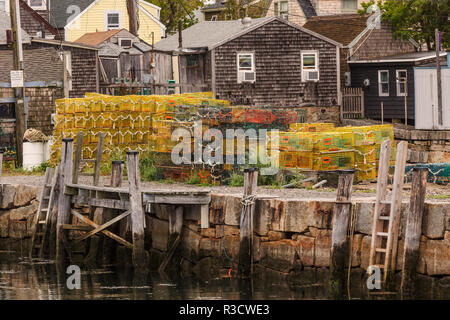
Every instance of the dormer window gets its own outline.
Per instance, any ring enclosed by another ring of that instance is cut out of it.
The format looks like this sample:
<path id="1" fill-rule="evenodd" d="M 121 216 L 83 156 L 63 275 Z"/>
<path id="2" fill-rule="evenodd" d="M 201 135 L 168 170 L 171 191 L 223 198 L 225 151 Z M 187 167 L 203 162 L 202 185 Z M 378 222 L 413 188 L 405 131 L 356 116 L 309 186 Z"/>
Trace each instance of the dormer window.
<path id="1" fill-rule="evenodd" d="M 46 1 L 47 0 L 28 0 L 28 4 L 32 9 L 37 10 L 47 10 Z"/>
<path id="2" fill-rule="evenodd" d="M 123 47 L 124 48 L 131 48 L 132 46 L 132 39 L 126 38 L 120 38 L 118 39 L 119 41 L 119 46 Z"/>

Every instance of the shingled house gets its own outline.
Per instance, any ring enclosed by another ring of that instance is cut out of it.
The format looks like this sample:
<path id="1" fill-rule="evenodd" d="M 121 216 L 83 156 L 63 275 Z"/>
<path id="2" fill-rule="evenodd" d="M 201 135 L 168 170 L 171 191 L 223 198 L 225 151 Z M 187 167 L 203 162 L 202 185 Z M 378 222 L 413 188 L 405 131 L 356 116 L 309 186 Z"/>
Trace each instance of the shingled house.
<path id="1" fill-rule="evenodd" d="M 180 84 L 208 84 L 217 98 L 230 100 L 233 104 L 280 105 L 296 105 L 307 102 L 323 106 L 337 105 L 339 101 L 339 57 L 341 45 L 335 41 L 278 17 L 254 19 L 247 18 L 234 21 L 207 21 L 196 24 L 182 32 L 182 45 L 180 49 L 178 33 L 155 44 L 156 56 L 156 68 L 159 73 L 171 74 Z M 158 62 L 163 60 L 161 56 L 166 57 L 166 63 Z M 176 59 L 170 58 L 176 55 Z"/>
<path id="2" fill-rule="evenodd" d="M 305 24 L 308 19 L 317 15 L 316 11 L 310 0 L 270 0 L 267 8 L 264 15 L 267 17 L 277 16 L 299 25 L 302 26 Z"/>
<path id="3" fill-rule="evenodd" d="M 347 62 L 351 60 L 368 60 L 384 56 L 415 52 L 417 48 L 417 44 L 411 41 L 400 39 L 394 39 L 388 22 L 377 19 L 375 15 L 370 16 L 366 15 L 362 16 L 358 14 L 341 14 L 343 15 L 321 16 L 311 17 L 303 27 L 334 40 L 342 45 L 340 66 L 341 82 L 344 85 L 350 86 L 351 82 L 350 73 L 350 68 Z"/>

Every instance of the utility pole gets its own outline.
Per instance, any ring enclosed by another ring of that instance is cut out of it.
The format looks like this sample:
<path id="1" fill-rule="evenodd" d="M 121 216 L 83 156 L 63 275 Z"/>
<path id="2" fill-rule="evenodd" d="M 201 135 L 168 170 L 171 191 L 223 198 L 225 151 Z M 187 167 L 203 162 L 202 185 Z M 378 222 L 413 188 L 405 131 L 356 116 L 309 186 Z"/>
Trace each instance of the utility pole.
<path id="1" fill-rule="evenodd" d="M 137 15 L 136 4 L 136 0 L 127 0 L 127 4 L 129 20 L 129 30 L 133 35 L 138 36 L 138 32 Z"/>
<path id="2" fill-rule="evenodd" d="M 15 129 L 16 151 L 16 167 L 21 167 L 23 163 L 23 139 L 25 128 L 25 118 L 24 87 L 19 87 L 14 89 L 15 93 L 15 110 L 16 118 Z M 14 70 L 23 72 L 23 62 L 22 39 L 20 20 L 20 8 L 18 4 L 18 0 L 10 0 L 10 12 L 11 26 L 14 42 L 12 46 L 13 48 L 14 66 Z"/>
<path id="3" fill-rule="evenodd" d="M 442 90 L 440 62 L 440 34 L 437 28 L 435 30 L 435 36 L 436 58 L 436 66 L 437 76 L 438 106 L 438 124 L 441 125 L 443 124 L 442 105 Z"/>

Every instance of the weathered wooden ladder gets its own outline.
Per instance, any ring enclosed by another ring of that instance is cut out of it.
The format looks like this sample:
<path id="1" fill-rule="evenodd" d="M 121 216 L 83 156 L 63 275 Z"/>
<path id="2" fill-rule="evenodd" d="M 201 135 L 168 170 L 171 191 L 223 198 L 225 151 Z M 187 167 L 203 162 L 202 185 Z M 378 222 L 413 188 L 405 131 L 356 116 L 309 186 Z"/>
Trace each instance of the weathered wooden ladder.
<path id="1" fill-rule="evenodd" d="M 372 230 L 372 236 L 369 265 L 373 267 L 377 267 L 383 270 L 384 284 L 396 269 L 396 257 L 398 242 L 398 232 L 401 213 L 402 195 L 408 143 L 406 141 L 400 142 L 397 146 L 396 162 L 391 200 L 386 200 L 387 196 L 387 188 L 390 156 L 391 150 L 391 140 L 386 140 L 381 145 L 378 175 L 376 194 L 376 200 L 373 219 Z M 386 207 L 390 204 L 390 210 Z"/>
<path id="2" fill-rule="evenodd" d="M 83 139 L 84 135 L 82 131 L 79 131 L 76 138 L 76 145 L 74 162 L 73 169 L 73 183 L 76 184 L 78 183 L 78 176 L 93 176 L 93 185 L 98 187 L 99 183 L 101 164 L 103 150 L 104 140 L 104 133 L 98 133 L 98 140 L 95 159 L 83 159 L 82 155 Z M 83 163 L 94 163 L 94 173 L 87 173 L 81 172 L 83 168 L 81 165 Z"/>
<path id="3" fill-rule="evenodd" d="M 55 171 L 50 167 L 45 170 L 44 183 L 40 196 L 38 210 L 34 218 L 32 230 L 31 247 L 30 245 L 29 256 L 31 258 L 36 254 L 39 258 L 43 258 L 46 240 L 49 229 L 48 228 L 55 200 L 55 189 L 57 181 L 58 168 L 57 166 Z"/>

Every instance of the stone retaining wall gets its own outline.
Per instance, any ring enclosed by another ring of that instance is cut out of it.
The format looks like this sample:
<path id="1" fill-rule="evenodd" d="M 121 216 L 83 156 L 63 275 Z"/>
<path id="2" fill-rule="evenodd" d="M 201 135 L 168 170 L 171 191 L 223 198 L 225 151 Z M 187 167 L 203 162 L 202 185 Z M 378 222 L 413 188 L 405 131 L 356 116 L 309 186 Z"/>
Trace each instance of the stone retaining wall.
<path id="1" fill-rule="evenodd" d="M 255 232 L 253 254 L 255 263 L 262 267 L 286 274 L 307 267 L 329 267 L 334 202 L 328 199 L 312 200 L 308 199 L 302 200 L 262 199 L 257 201 L 254 228 Z M 183 270 L 190 272 L 200 272 L 205 266 L 210 269 L 232 266 L 236 265 L 239 249 L 239 222 L 241 207 L 241 197 L 237 195 L 223 195 L 213 194 L 209 212 L 211 227 L 207 229 L 200 229 L 200 212 L 186 207 L 180 248 Z M 431 276 L 450 275 L 450 210 L 447 202 L 426 202 L 420 249 L 420 261 L 417 269 L 418 273 Z M 33 214 L 37 211 L 39 187 L 19 185 L 1 185 L 0 210 L 0 240 L 30 238 Z M 168 214 L 171 207 L 163 205 L 154 205 L 154 213 L 146 215 L 146 247 L 150 252 L 153 268 L 158 266 L 168 248 Z M 371 228 L 374 203 L 368 201 L 355 203 L 357 218 L 353 240 L 352 267 L 366 269 L 368 265 L 371 239 Z M 400 225 L 400 237 L 397 264 L 397 270 L 400 270 L 403 252 L 405 217 L 409 204 L 405 202 L 402 206 L 402 219 Z"/>

